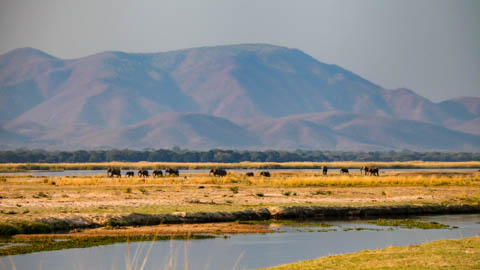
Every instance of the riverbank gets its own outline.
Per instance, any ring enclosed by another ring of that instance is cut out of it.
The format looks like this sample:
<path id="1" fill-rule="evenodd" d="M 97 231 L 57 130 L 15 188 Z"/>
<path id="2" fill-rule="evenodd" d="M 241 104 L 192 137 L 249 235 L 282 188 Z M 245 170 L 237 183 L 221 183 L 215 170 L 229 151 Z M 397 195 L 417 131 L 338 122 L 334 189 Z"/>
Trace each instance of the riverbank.
<path id="1" fill-rule="evenodd" d="M 0 172 L 26 172 L 32 170 L 52 171 L 73 170 L 105 170 L 111 167 L 116 167 L 125 170 L 129 169 L 133 170 L 144 169 L 154 170 L 155 169 L 164 169 L 169 167 L 181 169 L 209 169 L 213 168 L 236 169 L 319 169 L 325 166 L 332 168 L 353 168 L 358 169 L 364 166 L 369 166 L 383 168 L 409 169 L 428 168 L 480 168 L 480 161 L 450 162 L 407 161 L 403 162 L 355 162 L 347 161 L 345 162 L 249 162 L 227 163 L 212 163 L 206 162 L 202 163 L 174 162 L 108 162 L 86 163 L 4 163 L 0 164 Z"/>
<path id="2" fill-rule="evenodd" d="M 169 214 L 143 214 L 133 213 L 128 215 L 86 216 L 65 217 L 61 218 L 50 217 L 37 219 L 33 222 L 25 221 L 12 221 L 0 224 L 0 235 L 5 236 L 20 234 L 39 234 L 74 231 L 78 229 L 106 227 L 111 228 L 122 228 L 128 226 L 149 226 L 163 224 L 194 224 L 242 221 L 261 221 L 273 219 L 279 220 L 298 219 L 330 220 L 359 219 L 385 217 L 403 217 L 425 215 L 480 213 L 480 205 L 434 205 L 414 206 L 410 205 L 398 206 L 338 207 L 302 206 L 281 207 L 279 206 L 231 212 L 177 212 Z M 221 230 L 225 226 L 219 224 L 210 226 L 195 225 L 183 227 L 183 231 L 174 227 L 171 231 L 165 230 L 169 226 L 156 228 L 160 234 L 176 234 L 189 232 L 196 233 L 235 233 L 235 230 L 246 232 L 267 232 L 256 228 L 237 225 L 237 229 Z M 131 232 L 119 233 L 122 234 Z"/>
<path id="3" fill-rule="evenodd" d="M 415 245 L 404 247 L 389 247 L 384 249 L 374 250 L 367 250 L 348 254 L 331 256 L 289 264 L 264 269 L 273 270 L 298 270 L 345 269 L 458 269 L 480 269 L 480 236 L 473 237 L 456 240 L 441 240 L 419 245 Z"/>

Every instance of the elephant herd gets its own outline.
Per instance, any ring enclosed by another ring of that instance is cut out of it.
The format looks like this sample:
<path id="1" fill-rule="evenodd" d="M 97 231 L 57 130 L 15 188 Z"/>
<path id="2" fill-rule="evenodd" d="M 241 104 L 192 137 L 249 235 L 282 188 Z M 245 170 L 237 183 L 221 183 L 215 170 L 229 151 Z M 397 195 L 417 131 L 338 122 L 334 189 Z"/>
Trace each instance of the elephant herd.
<path id="1" fill-rule="evenodd" d="M 361 168 L 360 169 L 361 174 L 362 172 L 366 175 L 377 176 L 379 176 L 379 168 L 377 167 L 370 167 L 364 166 Z"/>
<path id="2" fill-rule="evenodd" d="M 209 175 L 218 176 L 222 177 L 227 175 L 227 171 L 223 169 L 217 168 L 215 168 L 210 170 Z M 259 174 L 260 176 L 269 177 L 271 176 L 270 172 L 266 171 L 263 171 L 259 172 Z M 254 176 L 254 172 L 248 172 L 244 174 L 248 177 L 252 177 Z"/>
<path id="3" fill-rule="evenodd" d="M 364 166 L 360 168 L 360 172 L 361 174 L 364 173 L 364 175 L 379 176 L 379 168 L 377 167 L 370 167 Z M 349 169 L 347 168 L 340 168 L 340 174 L 345 174 L 349 175 Z M 323 175 L 327 175 L 328 171 L 328 167 L 326 166 L 322 166 L 322 169 Z"/>
<path id="4" fill-rule="evenodd" d="M 153 177 L 170 176 L 179 176 L 179 170 L 174 168 L 166 168 L 164 174 L 162 170 L 155 170 L 151 173 Z M 360 168 L 361 174 L 375 176 L 379 176 L 379 167 L 370 167 L 364 166 Z M 210 170 L 209 175 L 217 176 L 222 177 L 227 175 L 227 170 L 219 168 L 215 168 Z M 112 167 L 107 169 L 107 176 L 110 177 L 115 177 L 113 176 L 121 177 L 121 169 Z M 149 177 L 149 171 L 144 169 L 140 169 L 137 173 L 138 176 L 143 177 Z M 258 175 L 265 177 L 269 177 L 271 176 L 270 172 L 266 171 L 260 171 Z M 349 175 L 349 168 L 340 168 L 340 174 L 345 174 Z M 125 175 L 128 177 L 134 177 L 135 175 L 134 171 L 127 171 Z M 329 168 L 326 166 L 322 166 L 323 175 L 327 175 Z M 253 177 L 255 172 L 247 172 L 244 174 L 248 177 Z"/>
<path id="5" fill-rule="evenodd" d="M 164 174 L 162 170 L 155 170 L 152 172 L 152 176 L 155 177 L 159 177 L 164 175 L 167 176 L 179 176 L 179 170 L 174 168 L 166 168 Z M 108 177 L 112 177 L 116 176 L 117 177 L 121 177 L 121 170 L 118 168 L 114 168 L 112 167 L 107 169 L 107 175 Z M 137 175 L 140 177 L 149 177 L 149 171 L 145 169 L 142 169 L 138 170 Z M 125 173 L 126 177 L 134 177 L 135 175 L 134 171 L 128 171 Z"/>

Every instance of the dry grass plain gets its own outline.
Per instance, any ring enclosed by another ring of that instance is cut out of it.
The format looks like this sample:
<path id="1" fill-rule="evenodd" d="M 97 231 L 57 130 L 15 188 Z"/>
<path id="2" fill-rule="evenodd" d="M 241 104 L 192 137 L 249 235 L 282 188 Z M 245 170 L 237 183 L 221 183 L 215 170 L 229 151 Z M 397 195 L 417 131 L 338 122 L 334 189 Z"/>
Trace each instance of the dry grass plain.
<path id="1" fill-rule="evenodd" d="M 155 213 L 232 211 L 270 206 L 310 205 L 321 206 L 417 205 L 438 204 L 480 204 L 480 173 L 475 171 L 463 172 L 381 172 L 379 177 L 362 175 L 357 171 L 348 175 L 341 175 L 336 171 L 324 176 L 317 172 L 273 172 L 271 177 L 247 177 L 242 173 L 229 172 L 226 177 L 214 177 L 204 173 L 183 174 L 178 177 L 140 178 L 109 178 L 104 175 L 91 176 L 39 177 L 24 175 L 0 175 L 0 221 L 17 220 L 33 220 L 37 218 L 88 215 L 102 215 L 140 213 L 151 214 Z"/>

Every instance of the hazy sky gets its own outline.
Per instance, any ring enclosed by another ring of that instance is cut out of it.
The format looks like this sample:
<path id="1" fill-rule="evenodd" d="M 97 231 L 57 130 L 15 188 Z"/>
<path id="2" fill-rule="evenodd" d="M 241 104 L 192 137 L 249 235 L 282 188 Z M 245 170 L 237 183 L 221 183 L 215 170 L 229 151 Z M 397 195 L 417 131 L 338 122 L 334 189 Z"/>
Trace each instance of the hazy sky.
<path id="1" fill-rule="evenodd" d="M 336 64 L 352 71 L 375 83 L 387 88 L 407 87 L 435 101 L 461 96 L 480 96 L 480 1 L 442 0 L 421 1 L 417 0 L 379 1 L 327 1 L 237 0 L 158 1 L 140 0 L 136 1 L 60 0 L 0 0 L 0 54 L 19 47 L 35 47 L 60 58 L 75 58 L 107 50 L 117 50 L 131 52 L 158 52 L 192 47 L 244 43 L 266 43 L 297 48 L 323 62 Z"/>

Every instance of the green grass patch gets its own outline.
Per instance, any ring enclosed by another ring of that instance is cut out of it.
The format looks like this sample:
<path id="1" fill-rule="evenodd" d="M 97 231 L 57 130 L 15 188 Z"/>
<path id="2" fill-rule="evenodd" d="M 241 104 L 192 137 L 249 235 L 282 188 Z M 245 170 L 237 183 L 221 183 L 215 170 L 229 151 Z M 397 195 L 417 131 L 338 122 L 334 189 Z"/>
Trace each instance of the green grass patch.
<path id="1" fill-rule="evenodd" d="M 450 226 L 443 224 L 435 222 L 428 222 L 411 219 L 378 219 L 374 221 L 369 221 L 368 223 L 377 225 L 378 226 L 391 226 L 412 229 L 443 229 L 450 228 Z"/>
<path id="2" fill-rule="evenodd" d="M 55 223 L 49 224 L 40 222 L 30 221 L 24 221 L 20 220 L 18 221 L 14 221 L 7 223 L 0 223 L 0 237 L 8 237 L 17 234 L 39 234 L 61 232 L 67 232 L 70 228 L 68 224 L 63 221 L 59 221 Z"/>
<path id="3" fill-rule="evenodd" d="M 190 240 L 215 238 L 215 236 L 207 235 L 177 235 L 173 236 L 106 236 L 84 237 L 69 237 L 61 238 L 47 237 L 43 238 L 21 239 L 13 238 L 7 239 L 3 242 L 4 246 L 0 246 L 0 256 L 23 254 L 44 251 L 49 251 L 73 248 L 86 248 L 95 246 L 106 245 L 125 242 L 149 241 L 170 240 Z"/>

